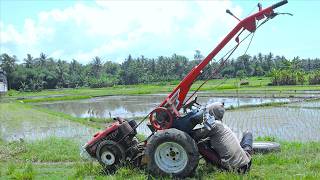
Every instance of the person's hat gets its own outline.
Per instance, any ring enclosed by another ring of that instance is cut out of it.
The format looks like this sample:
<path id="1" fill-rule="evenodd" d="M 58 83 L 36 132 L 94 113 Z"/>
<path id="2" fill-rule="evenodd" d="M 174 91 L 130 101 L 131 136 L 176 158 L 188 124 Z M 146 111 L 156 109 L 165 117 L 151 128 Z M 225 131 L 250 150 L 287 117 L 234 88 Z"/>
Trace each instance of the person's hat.
<path id="1" fill-rule="evenodd" d="M 216 120 L 220 120 L 220 122 L 223 118 L 225 110 L 224 105 L 224 103 L 222 102 L 214 102 L 216 103 L 209 104 L 206 108 L 210 115 L 215 117 Z"/>

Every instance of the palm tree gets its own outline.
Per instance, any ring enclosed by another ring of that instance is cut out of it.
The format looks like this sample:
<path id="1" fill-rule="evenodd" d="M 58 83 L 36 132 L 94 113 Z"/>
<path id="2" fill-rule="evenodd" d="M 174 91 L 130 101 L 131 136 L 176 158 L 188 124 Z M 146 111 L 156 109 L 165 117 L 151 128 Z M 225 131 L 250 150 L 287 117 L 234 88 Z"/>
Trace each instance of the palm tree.
<path id="1" fill-rule="evenodd" d="M 24 63 L 26 68 L 32 68 L 34 64 L 34 60 L 32 56 L 30 55 L 32 54 L 27 54 L 27 58 L 24 59 L 25 63 Z"/>
<path id="2" fill-rule="evenodd" d="M 46 54 L 42 53 L 40 53 L 39 61 L 40 67 L 44 67 L 46 63 L 46 61 L 48 57 Z"/>
<path id="3" fill-rule="evenodd" d="M 13 81 L 13 72 L 15 71 L 16 65 L 17 64 L 15 64 L 17 60 L 16 56 L 12 56 L 12 57 L 5 53 L 3 54 L 2 54 L 0 58 L 1 64 L 1 68 L 7 73 L 7 77 L 8 89 L 11 89 L 11 85 Z"/>
<path id="4" fill-rule="evenodd" d="M 92 64 L 91 73 L 94 77 L 98 78 L 100 75 L 102 67 L 102 61 L 101 57 L 95 56 L 97 57 L 94 57 L 91 64 Z"/>

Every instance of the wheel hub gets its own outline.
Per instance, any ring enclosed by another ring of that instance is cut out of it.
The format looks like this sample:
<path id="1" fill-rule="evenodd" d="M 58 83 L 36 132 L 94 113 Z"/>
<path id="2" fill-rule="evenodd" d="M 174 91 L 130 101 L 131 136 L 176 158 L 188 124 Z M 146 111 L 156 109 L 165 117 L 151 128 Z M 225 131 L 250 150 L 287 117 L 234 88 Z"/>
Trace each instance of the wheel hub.
<path id="1" fill-rule="evenodd" d="M 167 173 L 178 173 L 182 171 L 186 166 L 188 162 L 188 158 L 187 154 L 185 150 L 180 144 L 173 142 L 165 142 L 158 146 L 158 147 L 155 152 L 154 159 L 155 157 L 155 162 L 159 168 L 163 171 Z"/>
<path id="2" fill-rule="evenodd" d="M 108 151 L 106 151 L 101 154 L 101 159 L 103 163 L 107 165 L 111 165 L 115 163 L 115 156 L 112 152 Z"/>

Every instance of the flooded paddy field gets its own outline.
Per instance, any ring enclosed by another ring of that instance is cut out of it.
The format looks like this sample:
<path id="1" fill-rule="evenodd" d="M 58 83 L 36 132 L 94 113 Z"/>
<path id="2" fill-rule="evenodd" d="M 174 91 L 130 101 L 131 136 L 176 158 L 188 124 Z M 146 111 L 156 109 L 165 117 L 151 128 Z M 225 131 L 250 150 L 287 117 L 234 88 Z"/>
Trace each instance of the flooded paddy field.
<path id="1" fill-rule="evenodd" d="M 224 122 L 240 137 L 242 133 L 246 130 L 252 131 L 255 137 L 261 137 L 268 136 L 275 137 L 282 140 L 293 141 L 320 141 L 320 109 L 309 109 L 303 108 L 303 103 L 301 103 L 301 108 L 296 108 L 285 105 L 278 107 L 267 107 L 251 108 L 239 110 L 231 111 L 227 111 L 225 115 Z"/>
<path id="2" fill-rule="evenodd" d="M 152 95 L 128 96 L 111 96 L 94 98 L 90 99 L 71 101 L 49 102 L 36 104 L 42 107 L 72 115 L 72 116 L 77 117 L 91 117 L 104 118 L 115 117 L 119 116 L 128 118 L 129 117 L 141 117 L 146 115 L 162 102 L 166 98 L 166 94 L 154 94 Z M 247 98 L 243 97 L 238 98 L 232 97 L 214 97 L 213 98 L 214 94 L 206 93 L 200 93 L 198 98 L 198 102 L 203 105 L 214 102 L 224 102 L 227 108 L 232 106 L 233 107 L 237 107 L 247 105 L 257 105 L 267 103 L 284 102 L 288 102 L 299 101 L 295 98 Z"/>
<path id="3" fill-rule="evenodd" d="M 14 141 L 18 140 L 29 141 L 44 139 L 50 137 L 60 137 L 69 138 L 78 141 L 82 144 L 88 140 L 97 130 L 82 124 L 70 121 L 63 118 L 48 114 L 29 107 L 27 107 L 21 104 L 11 103 L 0 104 L 1 113 L 0 114 L 0 139 L 7 141 Z"/>
<path id="4" fill-rule="evenodd" d="M 303 102 L 299 102 L 288 104 L 285 106 L 291 107 L 306 108 L 320 109 L 320 100 L 318 101 L 311 101 Z"/>
<path id="5" fill-rule="evenodd" d="M 226 111 L 224 122 L 233 129 L 240 139 L 243 131 L 247 130 L 252 131 L 255 137 L 272 136 L 281 140 L 292 141 L 320 141 L 320 101 L 311 101 L 301 102 L 302 99 L 290 98 L 245 98 L 223 97 L 212 97 L 212 94 L 200 93 L 198 100 L 202 105 L 217 101 L 221 101 L 225 102 L 227 107 L 233 106 L 256 105 L 273 102 L 289 102 L 289 104 L 275 107 L 256 107 L 235 109 Z M 0 118 L 0 138 L 7 141 L 18 140 L 35 140 L 42 139 L 53 136 L 58 137 L 62 137 L 74 139 L 83 144 L 93 136 L 97 130 L 86 125 L 70 121 L 70 120 L 43 112 L 31 107 L 15 103 L 0 103 L 1 109 Z M 40 103 L 36 105 L 77 117 L 93 117 L 106 118 L 118 116 L 129 118 L 140 118 L 146 115 L 164 99 L 166 95 L 162 94 L 154 95 L 130 96 L 112 96 L 95 98 L 83 100 Z M 148 135 L 150 132 L 145 122 L 137 129 L 140 134 Z M 101 129 L 105 126 L 101 123 Z"/>
<path id="6" fill-rule="evenodd" d="M 256 107 L 232 110 L 226 111 L 223 121 L 225 123 L 229 126 L 238 137 L 240 140 L 244 131 L 248 130 L 252 132 L 254 137 L 273 137 L 279 140 L 290 141 L 300 141 L 304 142 L 309 141 L 320 141 L 320 109 L 315 109 L 305 108 L 304 103 L 306 103 L 306 108 L 314 104 L 320 105 L 320 101 L 316 101 L 314 102 L 304 102 L 296 103 L 300 105 L 299 107 L 293 106 L 290 104 L 274 107 Z M 147 126 L 145 122 L 138 128 L 138 132 L 149 135 L 151 133 Z M 200 128 L 201 126 L 195 127 Z"/>
<path id="7" fill-rule="evenodd" d="M 28 121 L 24 121 L 18 126 L 13 127 L 5 124 L 0 125 L 0 130 L 3 140 L 8 141 L 24 140 L 29 141 L 38 140 L 47 138 L 52 137 L 58 137 L 69 138 L 80 141 L 80 143 L 85 143 L 88 139 L 96 131 L 91 128 L 75 123 L 66 121 L 50 122 L 41 122 L 37 123 Z"/>
<path id="8" fill-rule="evenodd" d="M 304 99 L 290 98 L 245 98 L 223 97 L 212 97 L 211 94 L 203 93 L 199 95 L 198 101 L 204 105 L 211 102 L 220 101 L 225 102 L 226 107 L 234 106 L 235 107 L 246 105 L 256 105 L 273 102 L 288 102 L 288 104 L 275 107 L 256 107 L 232 110 L 226 112 L 224 119 L 225 123 L 232 128 L 239 138 L 245 130 L 252 131 L 255 137 L 261 137 L 268 136 L 275 137 L 281 140 L 294 141 L 320 141 L 320 101 L 306 101 L 300 102 Z M 120 116 L 128 118 L 143 117 L 161 102 L 165 97 L 164 93 L 154 95 L 132 96 L 114 96 L 94 98 L 86 100 L 82 100 L 62 102 L 58 102 L 42 103 L 37 105 L 53 110 L 70 114 L 76 117 L 92 117 L 106 118 Z M 147 135 L 151 133 L 145 122 L 137 129 L 141 133 Z"/>
<path id="9" fill-rule="evenodd" d="M 215 92 L 216 97 L 217 96 L 232 97 L 261 97 L 268 98 L 266 97 L 277 98 L 320 98 L 320 91 L 316 90 L 270 90 L 266 89 L 256 90 L 238 90 L 240 91 L 234 90 L 226 90 L 228 91 L 223 90 Z"/>

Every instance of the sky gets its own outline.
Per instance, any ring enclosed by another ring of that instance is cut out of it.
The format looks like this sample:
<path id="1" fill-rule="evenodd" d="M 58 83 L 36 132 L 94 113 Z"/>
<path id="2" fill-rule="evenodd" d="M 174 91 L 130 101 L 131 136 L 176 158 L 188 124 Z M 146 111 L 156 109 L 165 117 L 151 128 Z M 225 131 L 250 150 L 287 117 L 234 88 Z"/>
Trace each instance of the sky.
<path id="1" fill-rule="evenodd" d="M 203 56 L 207 55 L 237 23 L 236 19 L 225 13 L 226 8 L 230 10 L 241 19 L 252 13 L 257 11 L 257 3 L 260 2 L 264 8 L 275 3 L 280 0 L 206 0 L 195 1 L 189 0 L 171 1 L 167 0 L 161 1 L 152 0 L 134 1 L 136 0 L 127 1 L 123 0 L 113 1 L 102 0 L 98 1 L 82 0 L 75 1 L 55 0 L 0 0 L 0 53 L 6 53 L 10 55 L 16 55 L 21 63 L 28 53 L 37 58 L 41 52 L 55 58 L 70 61 L 74 58 L 84 64 L 91 61 L 93 57 L 99 56 L 105 61 L 109 60 L 121 63 L 131 54 L 134 58 L 143 55 L 148 58 L 155 58 L 159 56 L 170 56 L 175 53 L 193 59 L 196 50 L 200 50 Z M 273 19 L 257 30 L 247 54 L 254 55 L 260 52 L 265 54 L 270 52 L 274 54 L 292 58 L 298 56 L 304 58 L 320 58 L 320 13 L 317 13 L 320 7 L 320 1 L 314 0 L 289 0 L 288 4 L 276 9 L 277 12 L 289 12 L 295 16 L 279 16 Z M 246 41 L 232 57 L 236 57 L 244 53 L 249 41 Z M 232 40 L 216 58 L 220 57 L 236 43 Z"/>

